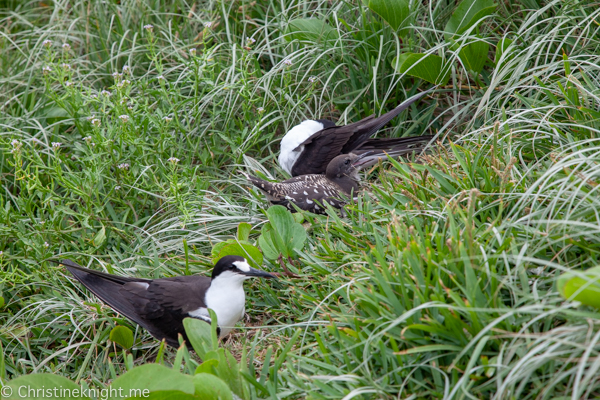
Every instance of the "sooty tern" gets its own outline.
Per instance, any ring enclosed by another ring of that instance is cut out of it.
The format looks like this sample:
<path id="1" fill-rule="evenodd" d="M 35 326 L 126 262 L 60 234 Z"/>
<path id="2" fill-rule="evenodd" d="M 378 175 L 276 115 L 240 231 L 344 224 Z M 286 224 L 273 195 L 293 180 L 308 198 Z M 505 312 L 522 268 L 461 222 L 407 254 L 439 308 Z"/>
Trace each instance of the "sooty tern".
<path id="1" fill-rule="evenodd" d="M 370 153 L 365 153 L 361 155 L 344 154 L 334 158 L 327 167 L 325 175 L 317 174 L 312 174 L 297 176 L 282 182 L 269 182 L 244 173 L 247 179 L 256 187 L 264 193 L 272 204 L 282 205 L 295 212 L 292 203 L 301 209 L 315 213 L 325 214 L 324 204 L 328 203 L 335 208 L 342 209 L 348 199 L 356 195 L 359 189 L 359 181 L 358 172 Z"/>
<path id="2" fill-rule="evenodd" d="M 431 88 L 408 99 L 391 111 L 378 117 L 373 115 L 354 123 L 342 126 L 336 126 L 334 122 L 325 119 L 315 120 L 307 120 L 289 130 L 281 141 L 278 161 L 281 167 L 292 176 L 325 173 L 330 162 L 338 155 L 353 153 L 359 155 L 370 152 L 369 159 L 364 161 L 363 167 L 375 164 L 381 158 L 387 158 L 386 153 L 394 157 L 421 151 L 426 144 L 432 140 L 432 135 L 401 138 L 371 138 L 375 133 L 412 104 L 435 88 Z"/>
<path id="3" fill-rule="evenodd" d="M 178 334 L 182 334 L 188 344 L 182 320 L 187 317 L 197 318 L 211 323 L 207 308 L 213 309 L 217 316 L 220 337 L 227 335 L 244 315 L 245 309 L 245 294 L 242 283 L 251 277 L 276 278 L 272 275 L 259 269 L 252 268 L 244 258 L 239 256 L 225 256 L 218 261 L 213 269 L 211 278 L 204 276 L 184 276 L 156 279 L 148 279 L 117 276 L 85 268 L 69 260 L 60 261 L 79 282 L 112 308 L 148 330 L 152 336 L 160 340 L 165 339 L 168 344 L 175 347 L 179 347 Z"/>

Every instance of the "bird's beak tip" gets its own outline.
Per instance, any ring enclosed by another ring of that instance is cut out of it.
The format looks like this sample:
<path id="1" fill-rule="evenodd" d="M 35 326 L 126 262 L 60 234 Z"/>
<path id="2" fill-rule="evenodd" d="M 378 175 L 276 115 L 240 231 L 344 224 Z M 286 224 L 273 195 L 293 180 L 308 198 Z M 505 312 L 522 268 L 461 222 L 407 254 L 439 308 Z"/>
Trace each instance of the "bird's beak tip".
<path id="1" fill-rule="evenodd" d="M 247 276 L 252 277 L 262 278 L 269 279 L 278 279 L 273 275 L 267 272 L 260 269 L 252 268 L 246 274 Z"/>
<path id="2" fill-rule="evenodd" d="M 363 164 L 365 162 L 365 158 L 373 153 L 373 151 L 369 151 L 359 155 L 352 163 L 353 166 L 359 166 Z"/>

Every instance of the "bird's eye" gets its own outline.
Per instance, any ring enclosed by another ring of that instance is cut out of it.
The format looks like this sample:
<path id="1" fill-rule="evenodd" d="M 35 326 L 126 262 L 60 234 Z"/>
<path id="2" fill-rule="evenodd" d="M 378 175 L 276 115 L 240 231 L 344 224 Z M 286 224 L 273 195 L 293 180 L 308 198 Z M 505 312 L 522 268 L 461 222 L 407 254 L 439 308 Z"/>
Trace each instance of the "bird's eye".
<path id="1" fill-rule="evenodd" d="M 346 165 L 350 163 L 350 160 L 348 159 L 346 159 L 345 162 Z"/>

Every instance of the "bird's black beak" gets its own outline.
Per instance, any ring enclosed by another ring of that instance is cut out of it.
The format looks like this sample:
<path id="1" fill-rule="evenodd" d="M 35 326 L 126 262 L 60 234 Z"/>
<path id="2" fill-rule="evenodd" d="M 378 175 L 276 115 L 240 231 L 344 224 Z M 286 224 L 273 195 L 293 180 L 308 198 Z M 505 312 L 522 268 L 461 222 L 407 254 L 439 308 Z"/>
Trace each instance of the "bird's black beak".
<path id="1" fill-rule="evenodd" d="M 369 159 L 364 160 L 366 159 L 365 158 L 373 153 L 373 151 L 369 151 L 358 155 L 358 156 L 352 163 L 353 166 L 355 167 L 360 166 L 365 163 L 369 161 Z"/>
<path id="2" fill-rule="evenodd" d="M 249 271 L 242 273 L 246 276 L 253 277 L 268 278 L 272 278 L 276 279 L 276 276 L 273 275 L 267 272 L 263 271 L 262 270 L 250 267 Z"/>

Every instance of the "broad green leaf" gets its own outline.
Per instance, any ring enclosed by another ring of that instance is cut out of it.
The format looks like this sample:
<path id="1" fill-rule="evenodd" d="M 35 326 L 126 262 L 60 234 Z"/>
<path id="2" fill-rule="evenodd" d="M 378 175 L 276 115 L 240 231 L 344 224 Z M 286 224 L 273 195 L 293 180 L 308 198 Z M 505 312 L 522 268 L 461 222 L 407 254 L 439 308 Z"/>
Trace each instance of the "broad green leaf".
<path id="1" fill-rule="evenodd" d="M 247 388 L 246 383 L 240 371 L 240 365 L 227 349 L 219 348 L 205 353 L 203 358 L 205 361 L 216 360 L 219 362 L 210 365 L 212 370 L 210 373 L 222 379 L 235 394 L 244 399 L 247 398 Z"/>
<path id="2" fill-rule="evenodd" d="M 291 231 L 291 227 L 296 223 L 293 218 L 291 214 L 285 207 L 278 205 L 270 207 L 267 211 L 267 215 L 271 224 L 276 232 L 280 234 L 283 240 L 289 238 Z"/>
<path id="3" fill-rule="evenodd" d="M 445 37 L 448 42 L 453 36 L 462 34 L 463 32 L 477 24 L 485 17 L 491 14 L 495 11 L 497 4 L 492 1 L 494 0 L 463 0 L 457 7 L 447 23 L 445 29 Z"/>
<path id="4" fill-rule="evenodd" d="M 221 379 L 212 374 L 206 373 L 198 373 L 192 378 L 195 386 L 195 394 L 201 399 L 232 400 L 233 396 L 231 391 L 225 382 Z"/>
<path id="5" fill-rule="evenodd" d="M 223 247 L 230 243 L 228 239 L 227 241 L 223 241 L 218 243 L 214 245 L 211 251 L 211 258 L 214 265 L 220 258 L 219 255 Z"/>
<path id="6" fill-rule="evenodd" d="M 106 235 L 105 228 L 103 225 L 102 227 L 97 233 L 94 237 L 93 242 L 94 246 L 98 247 L 102 245 L 104 242 L 106 238 Z"/>
<path id="7" fill-rule="evenodd" d="M 47 399 L 51 398 L 60 399 L 67 398 L 90 399 L 81 395 L 81 388 L 76 384 L 70 380 L 59 375 L 47 374 L 31 374 L 29 375 L 24 375 L 12 380 L 6 384 L 8 388 L 4 388 L 2 394 L 2 399 L 34 399 L 38 400 L 42 398 Z M 36 395 L 38 394 L 44 394 L 44 396 Z M 57 388 L 56 392 L 53 388 Z"/>
<path id="8" fill-rule="evenodd" d="M 220 247 L 217 257 L 213 257 L 213 263 L 217 261 L 221 258 L 228 255 L 237 255 L 246 258 L 253 267 L 257 268 L 261 266 L 263 261 L 263 256 L 259 249 L 255 246 L 247 242 L 242 242 L 238 243 L 234 241 L 227 241 L 224 246 Z"/>
<path id="9" fill-rule="evenodd" d="M 424 80 L 431 83 L 445 85 L 449 79 L 450 75 L 450 70 L 449 66 L 444 66 L 443 59 L 437 55 L 416 53 L 403 53 L 398 58 L 398 71 Z M 396 60 L 394 60 L 394 65 L 396 65 Z"/>
<path id="10" fill-rule="evenodd" d="M 114 380 L 110 386 L 111 393 L 109 393 L 110 399 L 120 399 L 132 396 L 132 393 L 137 394 L 137 397 L 143 397 L 143 394 L 138 394 L 140 390 L 146 389 L 151 392 L 158 391 L 178 391 L 192 395 L 195 391 L 194 384 L 190 376 L 182 374 L 170 368 L 160 364 L 150 363 L 136 367 Z"/>
<path id="11" fill-rule="evenodd" d="M 572 272 L 567 272 L 559 277 L 557 281 L 557 288 L 561 295 L 568 300 L 577 301 L 590 306 L 600 309 L 600 266 L 597 266 L 576 274 Z"/>
<path id="12" fill-rule="evenodd" d="M 496 66 L 500 60 L 502 56 L 507 50 L 509 46 L 513 43 L 513 40 L 509 39 L 505 37 L 501 39 L 498 43 L 496 47 L 495 60 Z"/>
<path id="13" fill-rule="evenodd" d="M 372 11 L 376 13 L 388 23 L 394 31 L 397 31 L 400 36 L 404 36 L 409 31 L 405 28 L 412 23 L 410 8 L 410 0 L 368 0 L 368 6 Z"/>
<path id="14" fill-rule="evenodd" d="M 474 72 L 478 74 L 481 72 L 488 58 L 489 44 L 482 40 L 478 40 L 470 43 L 463 47 L 459 52 L 459 56 L 462 62 L 466 69 Z"/>
<path id="15" fill-rule="evenodd" d="M 301 18 L 290 21 L 288 24 L 285 37 L 287 41 L 291 41 L 295 39 L 302 42 L 319 43 L 323 43 L 335 40 L 339 37 L 338 32 L 324 21 L 316 18 Z"/>
<path id="16" fill-rule="evenodd" d="M 133 399 L 164 400 L 198 400 L 198 398 L 195 394 L 191 394 L 185 393 L 181 391 L 175 390 L 171 390 L 167 391 L 158 391 L 147 393 L 135 394 L 135 396 L 129 397 L 126 399 Z"/>
<path id="17" fill-rule="evenodd" d="M 252 226 L 248 223 L 243 222 L 238 225 L 237 232 L 237 237 L 239 241 L 248 241 Z"/>
<path id="18" fill-rule="evenodd" d="M 297 223 L 302 224 L 304 221 L 304 215 L 302 213 L 298 212 L 292 214 L 294 219 Z"/>
<path id="19" fill-rule="evenodd" d="M 200 358 L 204 360 L 204 356 L 211 348 L 212 339 L 211 336 L 211 325 L 204 321 L 194 318 L 185 318 L 183 322 L 187 337 L 193 348 Z"/>
<path id="20" fill-rule="evenodd" d="M 134 339 L 132 331 L 128 327 L 122 326 L 116 326 L 110 331 L 109 339 L 127 350 L 133 346 Z"/>
<path id="21" fill-rule="evenodd" d="M 304 247 L 304 244 L 307 238 L 307 233 L 303 226 L 297 223 L 292 225 L 290 241 L 291 249 L 295 249 L 300 250 Z"/>
<path id="22" fill-rule="evenodd" d="M 215 370 L 219 363 L 219 359 L 211 359 L 203 362 L 196 368 L 195 373 L 195 374 L 204 373 L 214 374 Z"/>
<path id="23" fill-rule="evenodd" d="M 279 252 L 273 236 L 273 230 L 272 226 L 268 223 L 266 223 L 261 230 L 261 235 L 258 240 L 259 245 L 265 257 L 270 260 L 274 260 L 278 258 L 281 253 Z"/>
<path id="24" fill-rule="evenodd" d="M 276 259 L 281 255 L 287 257 L 291 257 L 295 254 L 294 249 L 301 250 L 307 238 L 306 232 L 301 224 L 297 223 L 291 212 L 282 206 L 273 206 L 266 211 L 270 222 L 263 226 L 258 242 L 263 252 L 268 259 Z"/>

